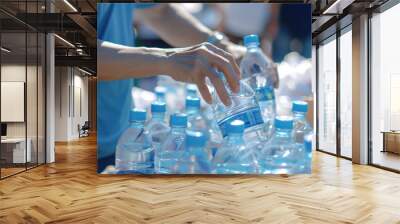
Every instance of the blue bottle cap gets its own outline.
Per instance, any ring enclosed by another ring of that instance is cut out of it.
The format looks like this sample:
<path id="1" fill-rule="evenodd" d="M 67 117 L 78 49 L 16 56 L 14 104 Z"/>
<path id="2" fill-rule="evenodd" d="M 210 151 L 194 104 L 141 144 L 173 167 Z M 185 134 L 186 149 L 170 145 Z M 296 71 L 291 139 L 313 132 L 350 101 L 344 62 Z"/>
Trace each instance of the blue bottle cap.
<path id="1" fill-rule="evenodd" d="M 129 121 L 145 121 L 146 119 L 146 112 L 145 110 L 134 108 L 136 109 L 132 109 L 129 114 Z"/>
<path id="2" fill-rule="evenodd" d="M 156 112 L 162 113 L 166 112 L 166 104 L 162 102 L 153 102 L 151 105 L 151 112 L 154 113 L 158 113 Z"/>
<path id="3" fill-rule="evenodd" d="M 185 106 L 188 107 L 193 107 L 200 108 L 200 99 L 196 97 L 187 97 L 186 99 Z"/>
<path id="4" fill-rule="evenodd" d="M 170 126 L 177 127 L 187 127 L 187 115 L 183 113 L 174 113 L 176 114 L 172 114 L 170 118 Z"/>
<path id="5" fill-rule="evenodd" d="M 166 88 L 162 86 L 157 86 L 155 89 L 155 93 L 157 97 L 161 97 L 161 98 L 165 97 L 166 92 Z"/>
<path id="6" fill-rule="evenodd" d="M 284 129 L 293 129 L 293 118 L 289 116 L 277 116 L 275 119 L 275 128 Z"/>
<path id="7" fill-rule="evenodd" d="M 243 41 L 245 46 L 247 46 L 251 44 L 254 44 L 259 45 L 260 41 L 259 43 L 259 39 L 258 35 L 252 34 L 250 35 L 248 35 L 244 36 Z"/>
<path id="8" fill-rule="evenodd" d="M 292 111 L 295 112 L 307 112 L 308 110 L 308 103 L 304 101 L 293 101 L 292 104 Z"/>
<path id="9" fill-rule="evenodd" d="M 232 133 L 241 134 L 244 132 L 244 122 L 241 120 L 233 120 L 233 121 L 229 123 L 228 133 Z"/>
<path id="10" fill-rule="evenodd" d="M 186 133 L 186 146 L 189 147 L 204 147 L 206 144 L 207 140 L 205 135 L 201 132 L 187 130 Z"/>

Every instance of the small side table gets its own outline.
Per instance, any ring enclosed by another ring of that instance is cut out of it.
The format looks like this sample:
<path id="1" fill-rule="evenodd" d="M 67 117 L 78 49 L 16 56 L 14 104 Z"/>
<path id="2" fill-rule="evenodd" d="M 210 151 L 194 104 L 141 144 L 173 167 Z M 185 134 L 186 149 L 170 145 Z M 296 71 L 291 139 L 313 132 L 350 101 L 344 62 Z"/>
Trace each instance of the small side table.
<path id="1" fill-rule="evenodd" d="M 400 154 L 400 131 L 384 131 L 380 132 L 383 134 L 383 148 L 382 152 L 389 152 L 393 153 Z"/>

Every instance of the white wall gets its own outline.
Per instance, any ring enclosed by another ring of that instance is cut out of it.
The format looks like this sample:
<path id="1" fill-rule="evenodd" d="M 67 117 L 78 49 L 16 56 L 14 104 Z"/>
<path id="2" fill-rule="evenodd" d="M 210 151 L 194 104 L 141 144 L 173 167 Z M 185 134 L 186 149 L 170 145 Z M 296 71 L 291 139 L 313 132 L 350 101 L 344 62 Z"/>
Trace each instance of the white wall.
<path id="1" fill-rule="evenodd" d="M 10 63 L 1 65 L 1 75 L 2 77 L 1 81 L 24 82 L 26 86 L 26 105 L 22 107 L 20 112 L 25 113 L 26 111 L 26 120 L 22 122 L 7 122 L 7 137 L 12 138 L 24 138 L 25 134 L 29 140 L 32 153 L 32 161 L 35 162 L 37 157 L 40 163 L 45 163 L 44 159 L 45 141 L 44 137 L 45 133 L 44 102 L 45 98 L 44 93 L 45 93 L 44 86 L 44 75 L 42 72 L 41 66 L 36 67 L 31 65 L 25 66 L 25 64 Z M 1 110 L 11 110 L 10 108 L 2 107 Z M 8 113 L 12 113 L 12 111 L 8 111 Z M 2 98 L 7 96 L 2 95 Z"/>
<path id="2" fill-rule="evenodd" d="M 24 63 L 24 65 L 16 64 L 5 64 L 1 66 L 1 81 L 11 81 L 26 82 L 25 78 L 26 74 L 26 70 L 27 68 L 28 74 L 32 74 L 33 70 L 37 69 L 32 66 L 27 66 L 26 68 Z M 25 137 L 25 130 L 26 122 L 7 122 L 7 136 L 10 137 Z M 28 92 L 27 95 L 29 97 L 36 97 L 36 92 L 31 92 L 33 93 Z M 28 114 L 28 121 L 34 120 L 30 116 L 30 114 Z M 5 110 L 8 108 L 1 108 L 1 110 Z M 33 101 L 28 99 L 27 98 L 28 102 Z M 31 128 L 32 125 L 27 126 Z M 36 70 L 35 73 L 36 75 Z"/>
<path id="3" fill-rule="evenodd" d="M 69 67 L 56 67 L 56 80 L 55 87 L 56 85 L 55 100 L 55 141 L 70 141 L 79 137 L 78 128 L 78 124 L 83 125 L 88 119 L 88 78 L 84 76 L 80 71 L 75 68 Z M 81 112 L 80 114 L 79 105 L 81 105 Z"/>
<path id="4" fill-rule="evenodd" d="M 69 126 L 68 122 L 69 118 L 69 102 L 68 104 L 69 96 L 69 88 L 70 82 L 69 69 L 66 67 L 56 67 L 55 70 L 55 141 L 67 141 L 69 138 Z"/>

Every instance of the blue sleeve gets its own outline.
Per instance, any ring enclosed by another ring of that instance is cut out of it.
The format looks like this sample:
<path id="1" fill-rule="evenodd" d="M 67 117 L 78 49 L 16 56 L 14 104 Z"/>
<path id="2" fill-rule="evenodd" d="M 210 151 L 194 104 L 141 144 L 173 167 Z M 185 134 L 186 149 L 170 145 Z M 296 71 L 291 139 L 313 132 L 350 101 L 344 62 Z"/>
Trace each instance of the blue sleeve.
<path id="1" fill-rule="evenodd" d="M 146 9 L 154 7 L 158 5 L 157 3 L 135 3 L 135 9 Z"/>

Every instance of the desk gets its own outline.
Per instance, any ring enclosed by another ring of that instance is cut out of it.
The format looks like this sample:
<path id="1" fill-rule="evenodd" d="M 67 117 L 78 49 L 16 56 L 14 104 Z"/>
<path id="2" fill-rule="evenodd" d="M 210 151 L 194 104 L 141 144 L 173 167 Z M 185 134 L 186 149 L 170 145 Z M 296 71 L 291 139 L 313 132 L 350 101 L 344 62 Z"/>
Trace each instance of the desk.
<path id="1" fill-rule="evenodd" d="M 400 131 L 384 131 L 380 133 L 384 134 L 383 135 L 383 148 L 382 152 L 390 152 L 398 154 L 400 154 Z"/>
<path id="2" fill-rule="evenodd" d="M 5 139 L 1 139 L 1 144 L 2 150 L 1 154 L 2 158 L 6 160 L 6 163 L 20 163 L 31 162 L 31 140 L 29 137 L 25 143 L 25 138 L 7 138 Z M 28 143 L 25 152 L 25 148 L 26 142 Z"/>

